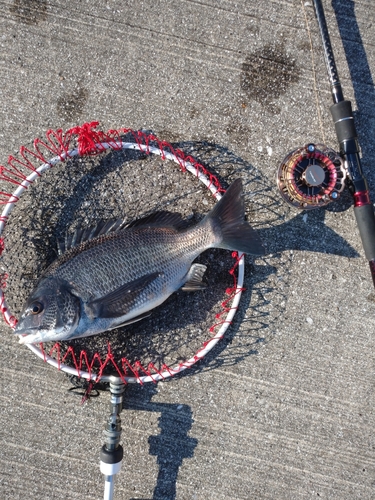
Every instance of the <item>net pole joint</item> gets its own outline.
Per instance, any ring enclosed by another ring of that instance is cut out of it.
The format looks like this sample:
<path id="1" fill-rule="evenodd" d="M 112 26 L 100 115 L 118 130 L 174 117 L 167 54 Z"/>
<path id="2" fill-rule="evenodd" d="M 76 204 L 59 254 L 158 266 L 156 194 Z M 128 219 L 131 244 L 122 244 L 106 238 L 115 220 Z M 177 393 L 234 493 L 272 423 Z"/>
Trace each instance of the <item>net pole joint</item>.
<path id="1" fill-rule="evenodd" d="M 121 382 L 110 382 L 110 391 L 111 395 L 110 402 L 110 413 L 105 427 L 104 434 L 105 441 L 100 452 L 100 469 L 105 478 L 105 483 L 104 500 L 112 500 L 114 488 L 114 476 L 120 472 L 123 458 L 123 448 L 120 444 L 121 434 L 122 428 L 120 414 L 122 410 L 123 400 L 123 395 L 125 388 L 125 383 Z"/>

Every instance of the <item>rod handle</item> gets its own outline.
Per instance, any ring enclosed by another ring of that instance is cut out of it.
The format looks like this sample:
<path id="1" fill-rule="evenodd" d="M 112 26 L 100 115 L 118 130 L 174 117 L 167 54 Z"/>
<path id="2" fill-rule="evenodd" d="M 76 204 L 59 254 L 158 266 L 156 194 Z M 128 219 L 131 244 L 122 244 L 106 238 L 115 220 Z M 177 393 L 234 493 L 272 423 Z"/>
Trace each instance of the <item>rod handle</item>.
<path id="1" fill-rule="evenodd" d="M 369 261 L 370 269 L 374 285 L 375 288 L 375 260 L 371 260 L 373 261 Z"/>
<path id="2" fill-rule="evenodd" d="M 366 257 L 368 261 L 375 261 L 375 223 L 374 210 L 373 205 L 371 203 L 360 206 L 355 206 L 354 211 L 362 242 Z"/>
<path id="3" fill-rule="evenodd" d="M 341 148 L 344 142 L 350 141 L 357 142 L 357 134 L 355 126 L 351 102 L 347 100 L 344 100 L 331 106 L 330 109 L 331 113 L 334 123 L 337 137 Z M 344 153 L 353 153 L 359 151 L 341 151 Z M 357 147 L 358 150 L 358 144 Z"/>

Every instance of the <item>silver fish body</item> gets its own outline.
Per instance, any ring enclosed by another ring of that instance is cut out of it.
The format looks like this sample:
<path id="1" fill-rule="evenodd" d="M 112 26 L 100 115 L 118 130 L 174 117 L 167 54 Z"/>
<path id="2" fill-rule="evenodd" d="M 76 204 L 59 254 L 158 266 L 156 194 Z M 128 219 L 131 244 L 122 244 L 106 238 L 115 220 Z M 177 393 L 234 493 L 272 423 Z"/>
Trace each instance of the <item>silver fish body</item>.
<path id="1" fill-rule="evenodd" d="M 178 217 L 174 214 L 160 213 L 136 222 L 133 226 L 107 233 L 82 242 L 68 250 L 48 267 L 40 279 L 28 300 L 15 331 L 20 337 L 21 344 L 73 339 L 98 334 L 141 319 L 149 315 L 151 310 L 161 304 L 174 292 L 182 287 L 187 290 L 203 289 L 202 277 L 206 266 L 193 263 L 194 259 L 207 248 L 226 248 L 259 255 L 263 253 L 263 248 L 255 232 L 244 219 L 244 211 L 241 180 L 236 180 L 223 197 L 200 223 L 187 229 L 179 229 Z"/>

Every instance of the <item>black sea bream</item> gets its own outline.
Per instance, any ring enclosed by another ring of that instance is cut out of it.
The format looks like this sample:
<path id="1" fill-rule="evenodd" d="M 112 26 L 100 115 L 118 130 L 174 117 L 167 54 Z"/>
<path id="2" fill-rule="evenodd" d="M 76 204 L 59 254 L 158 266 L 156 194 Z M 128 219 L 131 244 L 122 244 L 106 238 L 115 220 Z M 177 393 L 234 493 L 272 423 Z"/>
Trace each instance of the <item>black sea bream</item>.
<path id="1" fill-rule="evenodd" d="M 159 212 L 140 220 L 122 229 L 113 229 L 97 236 L 100 231 L 93 229 L 75 236 L 79 243 L 71 241 L 66 251 L 45 270 L 28 300 L 15 331 L 20 337 L 20 343 L 33 343 L 73 339 L 94 335 L 137 321 L 149 315 L 151 310 L 161 304 L 177 289 L 192 291 L 204 288 L 202 278 L 206 267 L 192 261 L 208 248 L 223 248 L 261 256 L 265 251 L 256 233 L 244 219 L 244 208 L 241 179 L 236 179 L 221 199 L 204 219 L 193 227 L 182 228 L 179 214 Z"/>

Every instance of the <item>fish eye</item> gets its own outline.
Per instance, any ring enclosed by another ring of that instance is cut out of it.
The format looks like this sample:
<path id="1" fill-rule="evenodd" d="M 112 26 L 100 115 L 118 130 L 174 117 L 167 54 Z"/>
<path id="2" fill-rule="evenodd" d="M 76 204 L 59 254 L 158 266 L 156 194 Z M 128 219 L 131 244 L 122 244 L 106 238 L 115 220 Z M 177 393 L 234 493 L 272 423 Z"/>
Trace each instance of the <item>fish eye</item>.
<path id="1" fill-rule="evenodd" d="M 43 311 L 44 307 L 42 303 L 38 302 L 35 302 L 31 304 L 30 309 L 31 314 L 33 314 L 34 315 L 39 314 Z"/>

